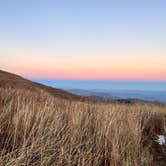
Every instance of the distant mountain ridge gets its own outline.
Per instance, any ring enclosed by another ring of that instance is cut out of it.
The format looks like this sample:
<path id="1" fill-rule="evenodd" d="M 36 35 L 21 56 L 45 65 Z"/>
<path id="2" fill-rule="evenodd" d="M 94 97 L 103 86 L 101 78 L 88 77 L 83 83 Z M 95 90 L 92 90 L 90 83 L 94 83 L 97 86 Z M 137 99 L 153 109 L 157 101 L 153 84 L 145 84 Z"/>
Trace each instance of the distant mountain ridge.
<path id="1" fill-rule="evenodd" d="M 134 90 L 113 90 L 95 89 L 91 90 L 77 89 L 69 89 L 68 91 L 79 95 L 88 96 L 93 95 L 104 98 L 106 100 L 110 100 L 127 99 L 129 100 L 134 99 L 143 100 L 155 102 L 157 101 L 158 102 L 166 103 L 166 91 L 152 91 Z"/>
<path id="2" fill-rule="evenodd" d="M 141 102 L 152 101 L 157 101 L 166 103 L 166 93 L 162 93 L 164 95 L 158 94 L 159 95 L 157 99 L 153 98 L 152 99 L 147 97 L 147 96 L 141 98 L 138 93 L 138 91 L 133 97 L 133 94 L 129 91 L 124 91 L 126 92 L 120 90 L 115 92 L 116 91 L 100 90 L 93 90 L 73 89 L 67 89 L 63 90 L 59 89 L 49 86 L 44 85 L 40 83 L 34 82 L 24 78 L 18 75 L 1 70 L 0 71 L 0 88 L 7 88 L 28 90 L 34 92 L 40 93 L 41 91 L 46 93 L 54 97 L 56 97 L 64 99 L 82 101 L 102 102 L 108 102 L 129 103 Z M 157 100 L 159 98 L 162 100 Z"/>

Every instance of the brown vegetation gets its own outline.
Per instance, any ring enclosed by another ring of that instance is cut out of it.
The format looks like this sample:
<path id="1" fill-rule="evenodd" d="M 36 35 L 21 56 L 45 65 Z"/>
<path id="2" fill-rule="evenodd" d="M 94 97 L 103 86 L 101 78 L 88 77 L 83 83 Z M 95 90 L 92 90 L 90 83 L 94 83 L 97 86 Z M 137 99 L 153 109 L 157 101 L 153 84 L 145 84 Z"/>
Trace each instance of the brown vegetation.
<path id="1" fill-rule="evenodd" d="M 1 88 L 0 93 L 0 165 L 41 165 L 45 166 L 56 165 L 69 165 L 74 166 L 78 165 L 89 166 L 105 165 L 124 166 L 137 166 L 164 165 L 166 156 L 165 155 L 165 145 L 160 145 L 154 141 L 156 140 L 157 134 L 166 134 L 166 107 L 161 105 L 147 104 L 136 104 L 132 105 L 118 104 L 102 104 L 83 102 L 65 100 L 49 96 L 21 90 L 9 90 Z"/>
<path id="2" fill-rule="evenodd" d="M 19 76 L 0 71 L 0 165 L 15 166 L 25 165 L 30 166 L 64 166 L 68 165 L 75 166 L 148 166 L 165 166 L 166 160 L 166 145 L 159 145 L 156 141 L 157 135 L 161 134 L 166 136 L 166 106 L 161 104 L 141 102 L 137 101 L 131 103 L 117 102 L 108 103 L 100 102 L 94 102 L 89 98 L 90 100 L 56 89 L 52 88 L 26 80 Z"/>
<path id="3" fill-rule="evenodd" d="M 47 86 L 34 82 L 31 81 L 23 78 L 23 77 L 10 73 L 0 70 L 0 87 L 3 88 L 18 89 L 20 90 L 21 89 L 27 90 L 33 92 L 39 93 L 43 93 L 43 92 L 48 94 L 52 96 L 64 99 L 77 100 L 77 101 L 87 100 L 86 98 L 81 96 L 69 93 L 63 90 L 62 90 Z"/>

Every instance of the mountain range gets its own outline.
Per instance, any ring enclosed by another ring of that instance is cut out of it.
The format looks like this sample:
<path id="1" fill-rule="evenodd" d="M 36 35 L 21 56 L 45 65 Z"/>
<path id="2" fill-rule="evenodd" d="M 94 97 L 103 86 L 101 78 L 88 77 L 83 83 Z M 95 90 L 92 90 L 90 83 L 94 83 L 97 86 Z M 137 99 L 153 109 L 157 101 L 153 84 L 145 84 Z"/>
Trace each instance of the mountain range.
<path id="1" fill-rule="evenodd" d="M 52 96 L 64 99 L 82 101 L 93 101 L 109 102 L 128 103 L 142 101 L 159 102 L 166 103 L 166 92 L 164 91 L 150 91 L 130 90 L 115 90 L 95 89 L 90 90 L 80 89 L 66 89 L 64 90 L 60 89 L 50 86 L 44 85 L 40 83 L 28 80 L 18 75 L 1 70 L 0 71 L 0 88 L 4 88 L 21 89 L 32 91 L 37 93 L 42 91 Z"/>
<path id="2" fill-rule="evenodd" d="M 73 93 L 76 94 L 84 96 L 99 96 L 105 99 L 105 100 L 109 100 L 126 99 L 136 99 L 150 101 L 155 102 L 159 102 L 166 103 L 166 91 L 152 91 L 134 90 L 114 90 L 96 89 L 89 90 L 79 89 L 69 89 L 68 91 Z"/>

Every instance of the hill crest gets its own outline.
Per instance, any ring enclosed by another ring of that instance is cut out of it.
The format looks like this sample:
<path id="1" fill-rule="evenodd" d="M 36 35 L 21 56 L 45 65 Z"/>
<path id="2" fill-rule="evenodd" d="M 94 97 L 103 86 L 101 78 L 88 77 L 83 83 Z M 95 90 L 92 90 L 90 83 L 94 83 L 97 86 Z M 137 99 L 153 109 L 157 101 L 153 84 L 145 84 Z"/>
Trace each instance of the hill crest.
<path id="1" fill-rule="evenodd" d="M 51 87 L 35 82 L 29 81 L 31 80 L 26 79 L 21 76 L 8 72 L 1 70 L 0 71 L 0 88 L 5 88 L 20 89 L 24 89 L 26 90 L 38 92 L 39 91 L 43 91 L 47 93 L 52 96 L 61 98 L 65 99 L 78 100 L 85 100 L 85 97 L 84 97 L 70 93 L 66 91 Z"/>

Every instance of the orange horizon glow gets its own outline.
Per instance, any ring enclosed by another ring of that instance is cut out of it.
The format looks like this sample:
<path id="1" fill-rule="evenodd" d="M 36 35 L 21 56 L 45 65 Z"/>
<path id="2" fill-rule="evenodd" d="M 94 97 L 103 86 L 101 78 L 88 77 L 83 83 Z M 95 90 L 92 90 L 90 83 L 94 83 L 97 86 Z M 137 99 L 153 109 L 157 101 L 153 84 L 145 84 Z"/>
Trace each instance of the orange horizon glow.
<path id="1" fill-rule="evenodd" d="M 53 79 L 57 79 L 76 80 L 134 80 L 143 80 L 148 81 L 152 80 L 161 81 L 166 81 L 166 72 L 155 72 L 145 71 L 142 73 L 143 72 L 133 71 L 119 71 L 105 72 L 85 71 L 87 70 L 81 71 L 55 71 L 37 70 L 29 70 L 25 69 L 21 71 L 17 69 L 8 69 L 10 70 L 3 69 L 5 70 L 13 73 L 18 74 L 26 78 L 36 78 Z"/>
<path id="2" fill-rule="evenodd" d="M 34 1 L 30 0 L 24 3 L 12 1 L 9 4 L 6 0 L 2 3 L 0 13 L 1 18 L 0 45 L 0 69 L 21 75 L 28 78 L 64 79 L 89 80 L 154 80 L 158 81 L 161 80 L 166 81 L 166 49 L 165 44 L 166 42 L 165 23 L 166 9 L 165 11 L 166 2 L 153 1 L 147 0 L 135 2 L 131 0 L 127 2 L 123 0 L 117 1 L 107 1 L 104 3 L 100 1 L 91 2 L 86 0 L 77 2 L 75 1 L 71 2 L 55 1 L 51 2 L 47 1 Z"/>
<path id="3" fill-rule="evenodd" d="M 28 56 L 22 56 L 18 57 L 21 62 L 22 63 L 18 63 L 15 57 L 8 62 L 3 59 L 0 63 L 6 64 L 8 65 L 3 65 L 1 69 L 14 73 L 16 73 L 25 77 L 31 78 L 31 77 L 35 78 L 58 79 L 88 79 L 97 80 L 95 79 L 108 80 L 166 80 L 166 58 L 163 54 L 157 57 L 153 56 L 149 57 L 150 56 L 134 56 L 130 55 L 122 56 L 96 56 L 90 55 L 92 56 L 76 56 L 72 58 L 74 59 L 63 57 L 56 57 L 48 58 L 45 56 L 39 58 L 38 56 L 34 57 Z"/>

